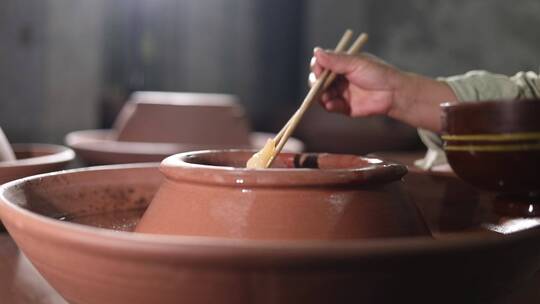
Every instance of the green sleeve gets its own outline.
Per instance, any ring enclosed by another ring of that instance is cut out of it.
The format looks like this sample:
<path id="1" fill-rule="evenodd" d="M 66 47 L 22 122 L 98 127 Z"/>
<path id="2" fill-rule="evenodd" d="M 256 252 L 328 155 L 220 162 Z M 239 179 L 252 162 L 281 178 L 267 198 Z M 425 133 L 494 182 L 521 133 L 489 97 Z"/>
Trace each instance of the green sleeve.
<path id="1" fill-rule="evenodd" d="M 497 99 L 540 98 L 540 80 L 539 75 L 533 72 L 520 72 L 511 77 L 503 75 L 490 73 L 485 71 L 472 71 L 462 75 L 449 77 L 440 79 L 447 83 L 452 89 L 460 101 L 473 101 Z"/>
<path id="2" fill-rule="evenodd" d="M 531 71 L 527 72 L 520 72 L 511 77 L 484 71 L 472 71 L 462 75 L 453 76 L 445 78 L 438 79 L 447 83 L 451 88 L 460 102 L 471 102 L 483 100 L 506 99 L 540 98 L 540 78 L 538 74 Z M 416 164 L 425 169 L 429 169 L 435 166 L 445 164 L 446 158 L 442 146 L 442 141 L 436 133 L 427 130 L 419 129 L 418 131 L 421 139 L 427 147 L 428 151 L 424 159 L 418 160 Z"/>

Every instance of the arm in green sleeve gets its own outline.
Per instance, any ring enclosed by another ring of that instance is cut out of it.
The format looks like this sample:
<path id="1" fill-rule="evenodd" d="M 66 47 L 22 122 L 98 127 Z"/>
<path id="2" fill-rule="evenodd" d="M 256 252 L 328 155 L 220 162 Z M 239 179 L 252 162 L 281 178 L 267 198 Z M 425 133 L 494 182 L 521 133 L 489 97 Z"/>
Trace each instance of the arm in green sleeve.
<path id="1" fill-rule="evenodd" d="M 511 77 L 503 75 L 490 73 L 485 71 L 472 71 L 462 75 L 449 77 L 440 79 L 447 83 L 452 89 L 460 101 L 473 101 L 499 99 L 540 98 L 540 79 L 539 75 L 533 72 L 520 72 Z"/>

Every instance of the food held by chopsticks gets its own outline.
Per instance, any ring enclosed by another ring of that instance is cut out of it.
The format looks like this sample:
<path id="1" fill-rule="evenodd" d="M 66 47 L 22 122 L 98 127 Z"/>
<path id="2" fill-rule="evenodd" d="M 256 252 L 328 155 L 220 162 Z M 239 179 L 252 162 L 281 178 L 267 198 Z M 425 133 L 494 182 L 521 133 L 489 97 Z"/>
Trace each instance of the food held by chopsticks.
<path id="1" fill-rule="evenodd" d="M 270 167 L 276 157 L 281 151 L 284 145 L 293 132 L 306 111 L 313 102 L 331 83 L 335 79 L 336 75 L 328 70 L 325 70 L 311 88 L 307 95 L 298 109 L 274 139 L 269 139 L 263 148 L 252 156 L 247 162 L 246 168 L 253 169 L 262 169 Z M 351 55 L 357 53 L 367 40 L 367 34 L 362 33 L 355 41 L 348 50 L 347 54 Z M 352 36 L 352 30 L 346 30 L 335 49 L 336 53 L 344 51 Z"/>
<path id="2" fill-rule="evenodd" d="M 248 161 L 246 165 L 246 168 L 254 169 L 258 169 L 267 168 L 267 164 L 268 164 L 272 156 L 275 152 L 275 145 L 274 140 L 270 138 L 267 141 L 263 148 L 252 156 Z"/>

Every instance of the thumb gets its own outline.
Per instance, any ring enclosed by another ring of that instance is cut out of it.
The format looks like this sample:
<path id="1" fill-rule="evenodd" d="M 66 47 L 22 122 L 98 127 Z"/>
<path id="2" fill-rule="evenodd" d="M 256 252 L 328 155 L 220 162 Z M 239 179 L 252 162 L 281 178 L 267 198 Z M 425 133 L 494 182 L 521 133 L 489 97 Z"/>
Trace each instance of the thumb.
<path id="1" fill-rule="evenodd" d="M 360 61 L 358 57 L 341 53 L 338 53 L 330 51 L 326 51 L 320 48 L 316 48 L 314 52 L 316 59 L 318 64 L 325 69 L 328 69 L 335 73 L 340 74 L 346 74 L 354 72 L 358 67 L 360 65 Z"/>

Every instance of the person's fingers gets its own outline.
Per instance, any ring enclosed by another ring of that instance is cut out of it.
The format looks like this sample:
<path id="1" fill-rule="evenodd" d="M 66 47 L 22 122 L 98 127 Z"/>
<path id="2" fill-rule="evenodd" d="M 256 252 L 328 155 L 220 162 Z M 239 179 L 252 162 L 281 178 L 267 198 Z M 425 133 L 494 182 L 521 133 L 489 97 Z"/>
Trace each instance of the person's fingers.
<path id="1" fill-rule="evenodd" d="M 349 84 L 349 82 L 345 76 L 341 75 L 337 75 L 335 80 L 332 83 L 331 87 L 336 89 L 335 90 L 338 92 L 343 92 L 348 88 Z"/>
<path id="2" fill-rule="evenodd" d="M 333 95 L 328 93 L 324 93 L 320 98 L 321 104 L 323 104 L 330 100 L 337 98 L 337 96 L 333 96 Z"/>
<path id="3" fill-rule="evenodd" d="M 338 81 L 338 79 L 336 79 L 337 82 L 338 83 L 334 82 L 321 94 L 320 99 L 323 102 L 327 100 L 339 98 L 343 99 L 343 91 L 342 87 L 343 87 L 342 81 Z"/>
<path id="4" fill-rule="evenodd" d="M 310 68 L 313 73 L 314 73 L 317 78 L 319 77 L 323 70 L 323 68 L 318 64 L 315 56 L 313 56 L 310 62 Z"/>
<path id="5" fill-rule="evenodd" d="M 316 58 L 313 56 L 310 62 L 310 66 L 311 72 L 308 77 L 308 84 L 310 87 L 314 85 L 315 82 L 318 78 L 322 72 L 322 68 L 316 62 Z"/>
<path id="6" fill-rule="evenodd" d="M 313 68 L 314 67 L 316 63 L 316 59 L 315 56 L 313 56 L 310 61 L 310 68 Z"/>
<path id="7" fill-rule="evenodd" d="M 342 91 L 346 89 L 349 83 L 347 79 L 347 78 L 342 75 L 337 75 L 337 76 L 331 84 L 327 90 L 334 87 Z M 313 72 L 309 74 L 308 79 L 308 83 L 310 87 L 314 85 L 318 78 L 318 75 L 317 75 Z"/>
<path id="8" fill-rule="evenodd" d="M 334 86 L 330 86 L 325 92 L 325 93 L 328 97 L 328 99 L 332 99 L 343 96 L 342 95 L 342 92 L 337 86 L 333 85 Z"/>
<path id="9" fill-rule="evenodd" d="M 346 74 L 354 72 L 362 63 L 361 59 L 355 56 L 344 54 L 326 51 L 320 48 L 316 48 L 314 52 L 317 64 L 323 68 L 329 69 L 336 73 L 341 74 Z"/>
<path id="10" fill-rule="evenodd" d="M 313 86 L 317 79 L 314 73 L 313 72 L 309 74 L 308 79 L 308 84 L 310 87 Z"/>
<path id="11" fill-rule="evenodd" d="M 325 103 L 331 100 L 339 98 L 339 96 L 335 90 L 333 89 L 328 89 L 322 93 L 319 99 L 320 102 L 323 107 L 325 107 Z"/>
<path id="12" fill-rule="evenodd" d="M 332 99 L 325 101 L 323 105 L 326 110 L 330 112 L 340 113 L 344 114 L 349 115 L 351 110 L 349 105 L 345 100 L 338 98 L 334 99 Z"/>

